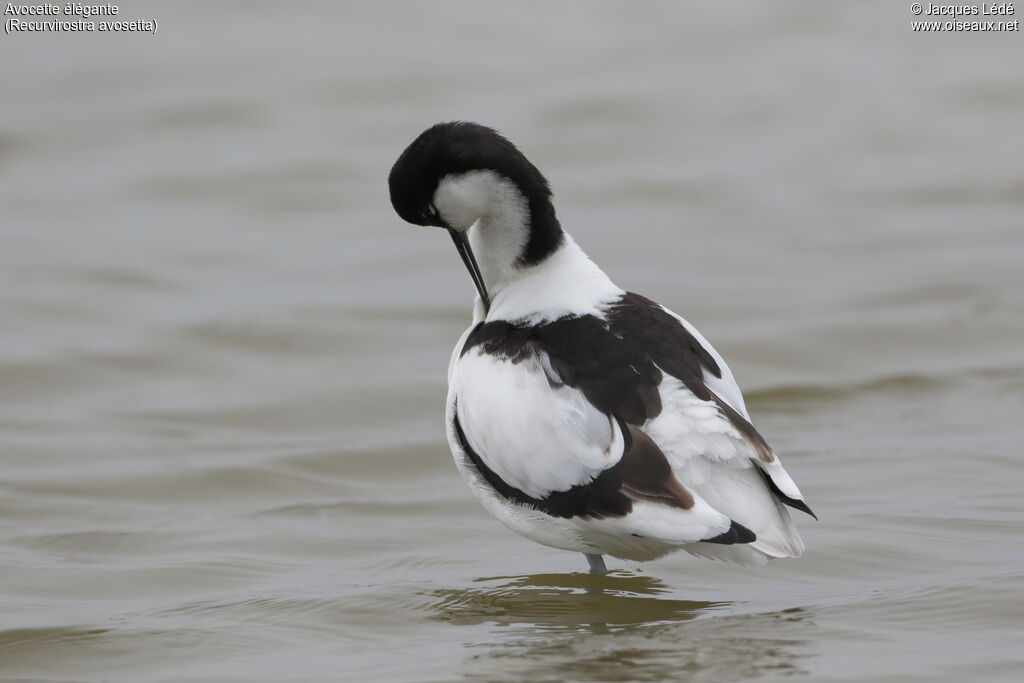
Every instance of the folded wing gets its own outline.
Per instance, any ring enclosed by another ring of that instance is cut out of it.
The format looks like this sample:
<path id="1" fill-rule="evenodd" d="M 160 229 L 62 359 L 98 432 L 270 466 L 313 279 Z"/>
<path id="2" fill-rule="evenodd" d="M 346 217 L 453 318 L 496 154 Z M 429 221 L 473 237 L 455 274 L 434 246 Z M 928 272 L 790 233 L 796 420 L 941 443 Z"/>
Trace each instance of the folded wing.
<path id="1" fill-rule="evenodd" d="M 536 341 L 514 346 L 506 339 L 499 354 L 482 344 L 463 353 L 452 376 L 455 399 L 454 430 L 461 449 L 491 487 L 508 500 L 535 508 L 555 517 L 571 519 L 581 531 L 631 536 L 677 546 L 702 541 L 724 544 L 753 542 L 754 534 L 716 510 L 682 484 L 659 446 L 638 426 L 617 415 L 599 410 L 580 386 L 570 386 L 556 367 L 575 368 L 577 385 L 584 368 L 571 365 L 565 357 L 553 360 Z M 636 399 L 632 411 L 642 410 L 643 399 Z"/>

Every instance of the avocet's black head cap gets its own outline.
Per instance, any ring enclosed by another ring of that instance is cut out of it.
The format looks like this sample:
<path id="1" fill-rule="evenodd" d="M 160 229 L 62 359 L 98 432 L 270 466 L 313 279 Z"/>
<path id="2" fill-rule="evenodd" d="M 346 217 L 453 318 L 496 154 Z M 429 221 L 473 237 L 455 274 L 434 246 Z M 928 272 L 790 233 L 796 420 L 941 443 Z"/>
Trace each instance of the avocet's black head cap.
<path id="1" fill-rule="evenodd" d="M 431 204 L 439 183 L 445 176 L 479 170 L 489 170 L 507 178 L 516 185 L 527 201 L 530 214 L 530 236 L 522 261 L 527 264 L 541 260 L 554 250 L 561 241 L 561 230 L 555 214 L 547 181 L 537 168 L 509 141 L 494 129 L 473 122 L 444 122 L 432 126 L 419 135 L 405 150 L 392 167 L 388 181 L 392 205 L 401 218 L 413 224 L 448 228 Z"/>

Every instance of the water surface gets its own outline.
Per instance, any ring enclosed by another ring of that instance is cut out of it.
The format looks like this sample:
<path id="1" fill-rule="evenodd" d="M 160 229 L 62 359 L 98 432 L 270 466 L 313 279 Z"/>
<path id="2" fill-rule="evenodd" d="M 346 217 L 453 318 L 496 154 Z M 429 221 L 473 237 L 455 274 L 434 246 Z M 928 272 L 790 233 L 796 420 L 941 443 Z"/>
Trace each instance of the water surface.
<path id="1" fill-rule="evenodd" d="M 867 680 L 1019 680 L 1024 670 L 1024 518 L 1020 503 L 1024 349 L 1024 177 L 1019 144 L 1024 98 L 1021 34 L 912 34 L 908 7 L 886 3 L 736 5 L 591 3 L 304 3 L 300 5 L 180 2 L 123 5 L 122 16 L 158 18 L 158 35 L 19 35 L 0 38 L 0 240 L 0 677 L 32 681 Z M 400 150 L 427 124 L 457 118 L 480 120 L 508 133 L 551 178 L 563 224 L 619 284 L 662 301 L 694 322 L 727 358 L 747 394 L 750 411 L 823 521 L 800 519 L 807 555 L 755 571 L 678 555 L 642 566 L 613 560 L 608 578 L 586 576 L 584 558 L 531 544 L 499 526 L 473 501 L 450 462 L 441 421 L 448 354 L 468 320 L 472 286 L 444 234 L 401 224 L 388 205 L 385 176 Z"/>

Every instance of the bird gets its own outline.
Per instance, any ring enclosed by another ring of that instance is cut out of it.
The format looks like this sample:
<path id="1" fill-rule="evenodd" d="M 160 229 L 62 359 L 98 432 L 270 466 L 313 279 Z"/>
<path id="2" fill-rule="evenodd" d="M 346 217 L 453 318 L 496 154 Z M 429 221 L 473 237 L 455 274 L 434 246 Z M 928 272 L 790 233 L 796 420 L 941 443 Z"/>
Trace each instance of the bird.
<path id="1" fill-rule="evenodd" d="M 627 561 L 648 562 L 675 551 L 747 565 L 761 565 L 769 559 L 801 556 L 805 546 L 788 510 L 792 508 L 816 517 L 778 457 L 752 423 L 738 385 L 722 357 L 688 321 L 651 299 L 619 288 L 559 224 L 548 180 L 513 143 L 493 128 L 467 121 L 445 121 L 425 129 L 400 155 L 388 175 L 390 200 L 399 217 L 408 223 L 447 230 L 476 288 L 471 322 L 454 347 L 449 364 L 444 426 L 456 467 L 484 508 L 507 527 L 531 540 L 553 548 L 584 553 L 592 574 L 606 575 L 605 555 Z"/>

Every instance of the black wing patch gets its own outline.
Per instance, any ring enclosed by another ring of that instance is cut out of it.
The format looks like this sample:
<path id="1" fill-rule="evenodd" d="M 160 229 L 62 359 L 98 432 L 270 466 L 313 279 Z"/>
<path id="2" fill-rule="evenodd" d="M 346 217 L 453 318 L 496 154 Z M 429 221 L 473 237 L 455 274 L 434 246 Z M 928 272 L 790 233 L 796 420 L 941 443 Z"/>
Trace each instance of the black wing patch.
<path id="1" fill-rule="evenodd" d="M 619 420 L 619 425 L 625 438 L 625 446 L 622 458 L 611 470 L 617 470 L 621 480 L 621 491 L 631 499 L 658 503 L 686 510 L 691 509 L 695 502 L 693 496 L 675 476 L 665 455 L 649 436 L 637 427 Z"/>
<path id="2" fill-rule="evenodd" d="M 679 321 L 656 303 L 638 294 L 626 293 L 607 310 L 607 320 L 591 315 L 566 317 L 537 325 L 523 325 L 502 321 L 479 323 L 468 336 L 461 355 L 478 346 L 484 353 L 519 363 L 542 352 L 547 356 L 552 368 L 564 384 L 579 389 L 594 407 L 608 415 L 615 415 L 630 424 L 641 425 L 660 414 L 662 408 L 658 388 L 665 372 L 678 379 L 701 400 L 713 401 L 717 398 L 704 383 L 704 371 L 721 378 L 721 370 L 713 357 Z M 725 416 L 736 425 L 737 418 L 745 427 L 736 426 L 744 434 L 757 431 L 734 410 Z"/>
<path id="3" fill-rule="evenodd" d="M 660 369 L 683 382 L 686 387 L 699 398 L 706 401 L 711 400 L 712 393 L 704 383 L 704 370 L 721 379 L 721 370 L 713 357 L 681 323 L 654 301 L 635 293 L 627 293 L 608 310 L 608 326 L 613 335 L 619 339 L 643 349 L 649 357 Z"/>
<path id="4" fill-rule="evenodd" d="M 607 415 L 615 415 L 629 423 L 640 425 L 662 412 L 658 388 L 663 376 L 643 347 L 628 343 L 614 334 L 603 319 L 589 316 L 570 316 L 538 325 L 517 325 L 504 321 L 480 323 L 468 336 L 461 354 L 479 346 L 484 353 L 519 363 L 542 352 L 547 355 L 552 368 L 565 385 L 579 389 L 593 406 Z"/>

